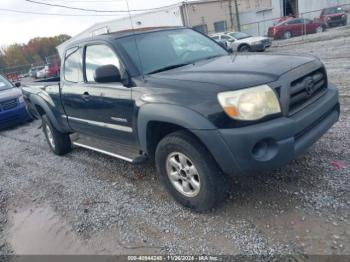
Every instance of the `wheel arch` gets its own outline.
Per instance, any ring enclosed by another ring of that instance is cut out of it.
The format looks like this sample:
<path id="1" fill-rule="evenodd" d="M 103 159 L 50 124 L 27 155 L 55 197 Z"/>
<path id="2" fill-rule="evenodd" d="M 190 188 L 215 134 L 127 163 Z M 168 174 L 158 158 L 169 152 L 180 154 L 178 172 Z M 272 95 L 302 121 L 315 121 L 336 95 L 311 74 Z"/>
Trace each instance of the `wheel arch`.
<path id="1" fill-rule="evenodd" d="M 56 114 L 49 106 L 45 101 L 44 99 L 37 95 L 32 94 L 30 97 L 30 101 L 36 111 L 37 114 L 42 117 L 44 114 L 47 115 L 47 116 L 54 127 L 61 132 L 65 132 L 65 131 L 62 127 L 62 126 L 57 119 L 57 117 L 55 116 L 59 115 L 56 111 Z"/>
<path id="2" fill-rule="evenodd" d="M 247 46 L 250 50 L 251 46 L 247 43 L 241 43 L 237 48 L 238 51 L 240 51 L 240 50 L 243 46 Z"/>
<path id="3" fill-rule="evenodd" d="M 215 130 L 216 128 L 211 122 L 198 113 L 190 109 L 180 106 L 164 104 L 147 104 L 140 108 L 138 116 L 138 136 L 141 147 L 145 153 L 152 157 L 153 157 L 157 143 L 168 134 L 180 130 L 185 130 L 193 135 L 200 141 L 200 139 L 191 130 Z"/>

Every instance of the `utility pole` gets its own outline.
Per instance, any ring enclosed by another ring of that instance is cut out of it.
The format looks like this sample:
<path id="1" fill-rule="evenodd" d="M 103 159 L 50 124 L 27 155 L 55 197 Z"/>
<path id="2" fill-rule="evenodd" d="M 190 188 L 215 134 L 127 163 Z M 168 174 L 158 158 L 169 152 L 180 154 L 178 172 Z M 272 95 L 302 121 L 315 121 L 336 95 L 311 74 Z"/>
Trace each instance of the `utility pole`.
<path id="1" fill-rule="evenodd" d="M 234 0 L 235 2 L 235 10 L 236 14 L 237 26 L 237 30 L 240 31 L 241 31 L 240 17 L 238 4 L 238 0 Z"/>
<path id="2" fill-rule="evenodd" d="M 228 1 L 229 9 L 230 25 L 231 25 L 230 29 L 232 29 L 229 31 L 233 31 L 234 29 L 234 20 L 232 6 L 232 0 L 230 0 Z"/>

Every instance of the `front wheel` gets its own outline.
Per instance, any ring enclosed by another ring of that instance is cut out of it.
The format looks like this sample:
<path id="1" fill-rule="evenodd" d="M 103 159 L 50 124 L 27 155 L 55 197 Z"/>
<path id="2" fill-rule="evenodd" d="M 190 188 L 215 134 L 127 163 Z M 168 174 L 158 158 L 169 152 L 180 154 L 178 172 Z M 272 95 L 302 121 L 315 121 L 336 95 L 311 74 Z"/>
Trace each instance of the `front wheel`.
<path id="1" fill-rule="evenodd" d="M 61 156 L 71 151 L 71 143 L 70 138 L 68 134 L 62 133 L 55 128 L 52 124 L 48 117 L 44 114 L 42 117 L 42 124 L 44 133 L 51 150 L 57 155 Z"/>
<path id="2" fill-rule="evenodd" d="M 160 180 L 170 194 L 177 201 L 184 206 L 199 212 L 207 211 L 216 207 L 225 200 L 229 189 L 226 177 L 217 165 L 215 161 L 207 150 L 197 139 L 187 132 L 182 131 L 171 134 L 167 136 L 158 144 L 155 157 L 157 170 Z"/>
<path id="3" fill-rule="evenodd" d="M 248 45 L 242 45 L 239 49 L 240 52 L 250 52 L 251 50 L 250 46 Z"/>

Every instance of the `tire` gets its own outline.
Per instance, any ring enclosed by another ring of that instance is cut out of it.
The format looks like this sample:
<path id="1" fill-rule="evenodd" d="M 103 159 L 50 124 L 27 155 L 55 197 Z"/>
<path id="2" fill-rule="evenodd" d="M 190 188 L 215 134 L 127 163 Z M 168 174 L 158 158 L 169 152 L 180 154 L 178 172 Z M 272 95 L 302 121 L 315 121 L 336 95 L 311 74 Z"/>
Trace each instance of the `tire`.
<path id="1" fill-rule="evenodd" d="M 320 26 L 315 29 L 315 33 L 320 33 L 324 32 L 324 27 L 322 26 Z"/>
<path id="2" fill-rule="evenodd" d="M 286 31 L 285 33 L 284 31 L 283 37 L 284 39 L 288 39 L 292 38 L 293 35 L 292 34 L 290 31 Z"/>
<path id="3" fill-rule="evenodd" d="M 158 176 L 161 182 L 170 195 L 178 202 L 184 206 L 198 212 L 204 212 L 216 208 L 225 200 L 228 195 L 229 189 L 229 185 L 227 177 L 222 172 L 205 147 L 194 137 L 190 134 L 184 131 L 178 131 L 167 136 L 159 142 L 156 151 L 155 158 Z M 176 165 L 173 164 L 175 159 Z M 174 174 L 171 177 L 170 173 Z"/>
<path id="4" fill-rule="evenodd" d="M 250 52 L 251 50 L 250 46 L 246 44 L 243 45 L 239 47 L 239 52 Z"/>
<path id="5" fill-rule="evenodd" d="M 64 133 L 59 132 L 52 124 L 51 122 L 46 115 L 42 115 L 42 124 L 44 133 L 50 148 L 55 154 L 61 156 L 66 154 L 71 151 L 71 143 L 69 135 Z"/>

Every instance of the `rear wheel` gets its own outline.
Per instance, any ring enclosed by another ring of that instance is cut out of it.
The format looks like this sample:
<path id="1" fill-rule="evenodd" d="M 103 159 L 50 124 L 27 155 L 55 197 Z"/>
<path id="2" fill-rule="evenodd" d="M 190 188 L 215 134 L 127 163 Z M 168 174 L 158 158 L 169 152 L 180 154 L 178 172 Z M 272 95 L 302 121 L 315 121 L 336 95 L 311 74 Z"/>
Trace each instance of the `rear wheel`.
<path id="1" fill-rule="evenodd" d="M 156 154 L 156 162 L 157 170 L 160 180 L 170 194 L 177 201 L 184 206 L 199 212 L 209 210 L 216 207 L 223 202 L 228 194 L 229 184 L 226 177 L 222 172 L 207 150 L 197 139 L 187 132 L 181 131 L 170 134 L 158 143 Z"/>
<path id="2" fill-rule="evenodd" d="M 57 155 L 63 155 L 71 151 L 71 143 L 70 138 L 68 134 L 62 133 L 55 128 L 52 124 L 49 119 L 46 115 L 42 115 L 42 124 L 44 133 L 51 150 Z"/>
<path id="3" fill-rule="evenodd" d="M 322 26 L 320 26 L 316 28 L 316 33 L 320 33 L 324 32 L 324 27 Z"/>
<path id="4" fill-rule="evenodd" d="M 284 39 L 288 39 L 292 38 L 292 33 L 290 31 L 286 31 L 283 35 Z"/>

